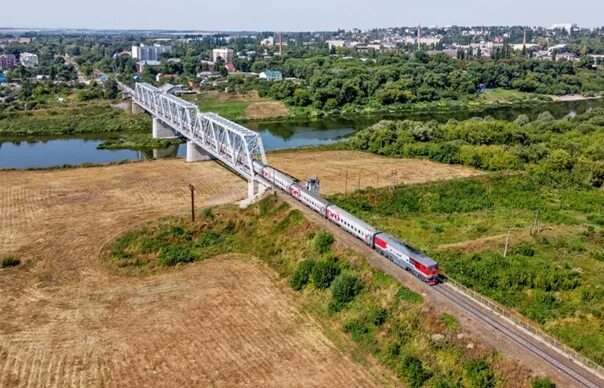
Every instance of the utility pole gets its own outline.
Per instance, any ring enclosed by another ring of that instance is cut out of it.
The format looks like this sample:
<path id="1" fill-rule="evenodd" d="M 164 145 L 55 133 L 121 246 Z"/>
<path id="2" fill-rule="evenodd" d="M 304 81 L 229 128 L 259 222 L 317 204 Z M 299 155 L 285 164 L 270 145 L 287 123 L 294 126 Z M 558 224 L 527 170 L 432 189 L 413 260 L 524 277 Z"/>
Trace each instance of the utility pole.
<path id="1" fill-rule="evenodd" d="M 506 258 L 508 250 L 509 244 L 510 230 L 509 226 L 507 231 L 505 245 L 503 257 Z"/>
<path id="2" fill-rule="evenodd" d="M 531 232 L 531 235 L 535 235 L 539 233 L 539 223 L 540 213 L 540 209 L 537 209 Z"/>
<path id="3" fill-rule="evenodd" d="M 348 176 L 348 172 L 346 169 L 345 176 L 345 194 L 347 197 L 347 188 Z"/>
<path id="4" fill-rule="evenodd" d="M 195 222 L 195 212 L 194 197 L 195 187 L 191 184 L 189 184 L 189 188 L 191 195 L 191 221 L 194 222 Z"/>
<path id="5" fill-rule="evenodd" d="M 357 189 L 357 191 L 360 190 L 360 185 L 361 175 L 361 171 L 359 170 Z"/>

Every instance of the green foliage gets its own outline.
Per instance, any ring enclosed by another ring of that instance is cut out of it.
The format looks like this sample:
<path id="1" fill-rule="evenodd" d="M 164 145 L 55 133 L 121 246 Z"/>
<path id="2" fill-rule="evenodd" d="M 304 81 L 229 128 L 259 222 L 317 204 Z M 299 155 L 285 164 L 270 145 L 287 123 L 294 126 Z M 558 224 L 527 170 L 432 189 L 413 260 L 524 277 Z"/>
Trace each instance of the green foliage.
<path id="1" fill-rule="evenodd" d="M 315 250 L 321 254 L 326 252 L 330 250 L 332 245 L 334 242 L 334 238 L 332 234 L 326 231 L 322 230 L 316 234 L 314 241 Z"/>
<path id="2" fill-rule="evenodd" d="M 536 121 L 530 122 L 526 116 L 519 116 L 515 122 L 477 118 L 461 121 L 451 121 L 447 123 L 403 121 L 383 121 L 371 127 L 357 132 L 348 142 L 349 148 L 385 155 L 400 157 L 421 157 L 444 163 L 460 163 L 468 166 L 490 171 L 527 170 L 541 183 L 560 183 L 569 182 L 601 188 L 604 184 L 604 152 L 601 146 L 595 146 L 604 142 L 603 108 L 574 117 L 555 120 L 550 112 L 543 112 Z"/>
<path id="3" fill-rule="evenodd" d="M 305 287 L 309 283 L 313 269 L 315 265 L 315 260 L 307 259 L 300 262 L 292 275 L 290 279 L 290 285 L 294 290 L 299 291 Z"/>
<path id="4" fill-rule="evenodd" d="M 427 371 L 424 368 L 421 361 L 417 358 L 412 356 L 406 356 L 403 360 L 399 368 L 399 372 L 405 379 L 409 384 L 410 387 L 414 388 L 421 387 L 432 375 Z"/>
<path id="5" fill-rule="evenodd" d="M 457 331 L 459 327 L 459 323 L 455 317 L 449 314 L 442 314 L 441 319 L 447 328 L 448 329 L 452 331 Z"/>
<path id="6" fill-rule="evenodd" d="M 496 383 L 495 375 L 491 368 L 484 360 L 476 359 L 472 359 L 466 364 L 465 369 L 466 376 L 469 382 L 471 387 L 478 388 L 488 388 L 495 387 Z"/>
<path id="7" fill-rule="evenodd" d="M 1 268 L 8 268 L 17 266 L 21 264 L 21 260 L 15 257 L 10 256 L 2 259 L 1 264 Z"/>
<path id="8" fill-rule="evenodd" d="M 398 299 L 404 301 L 409 302 L 414 304 L 421 303 L 423 300 L 422 296 L 419 294 L 410 290 L 403 286 L 401 284 L 398 288 L 396 295 Z"/>
<path id="9" fill-rule="evenodd" d="M 219 244 L 222 240 L 220 234 L 213 230 L 206 230 L 199 239 L 196 240 L 196 246 L 204 248 L 211 247 Z"/>
<path id="10" fill-rule="evenodd" d="M 543 378 L 536 378 L 532 380 L 531 385 L 532 388 L 555 388 L 556 386 L 551 380 L 548 376 Z"/>
<path id="11" fill-rule="evenodd" d="M 12 113 L 0 116 L 0 135 L 9 136 L 38 135 L 65 134 L 110 132 L 142 132 L 147 131 L 151 124 L 150 119 L 147 115 L 132 115 L 115 108 L 103 105 L 89 105 L 73 108 L 59 108 L 52 114 L 48 112 L 37 112 L 33 114 L 25 112 Z"/>
<path id="12" fill-rule="evenodd" d="M 329 288 L 333 281 L 338 275 L 340 272 L 339 264 L 335 261 L 330 259 L 323 259 L 317 262 L 316 262 L 312 269 L 311 275 L 311 279 L 315 287 L 320 289 L 324 289 Z"/>
<path id="13" fill-rule="evenodd" d="M 153 139 L 150 134 L 131 134 L 131 135 L 117 139 L 109 139 L 104 141 L 96 147 L 98 149 L 117 150 L 121 149 L 142 150 L 162 149 L 174 144 L 178 144 L 182 143 L 182 139 Z"/>
<path id="14" fill-rule="evenodd" d="M 187 263 L 195 261 L 199 256 L 196 251 L 192 248 L 178 247 L 162 247 L 159 252 L 158 257 L 159 264 L 165 266 L 173 266 L 180 263 Z"/>
<path id="15" fill-rule="evenodd" d="M 344 272 L 337 276 L 331 285 L 331 290 L 333 305 L 335 310 L 339 310 L 356 297 L 361 291 L 363 287 L 363 283 L 358 277 L 351 273 L 347 272 Z"/>

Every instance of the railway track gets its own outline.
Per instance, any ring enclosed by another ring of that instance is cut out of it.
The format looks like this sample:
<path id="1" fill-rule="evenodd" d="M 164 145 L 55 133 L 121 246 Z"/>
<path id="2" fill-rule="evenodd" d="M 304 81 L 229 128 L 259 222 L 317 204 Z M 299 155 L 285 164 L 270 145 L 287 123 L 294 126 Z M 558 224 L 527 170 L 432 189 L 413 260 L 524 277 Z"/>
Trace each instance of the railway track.
<path id="1" fill-rule="evenodd" d="M 446 299 L 464 314 L 483 325 L 492 332 L 500 334 L 506 341 L 528 353 L 564 376 L 567 381 L 574 385 L 560 385 L 594 388 L 604 387 L 604 381 L 573 361 L 529 334 L 519 327 L 501 317 L 488 308 L 478 303 L 473 299 L 446 283 L 435 286 L 431 286 L 422 283 L 413 285 L 412 289 L 422 288 L 422 292 L 434 295 L 435 298 Z M 390 274 L 404 283 L 403 278 L 408 278 L 409 282 L 419 282 L 415 277 L 371 249 L 361 242 L 299 202 L 280 192 L 276 192 L 279 197 L 306 214 L 309 219 L 331 231 L 341 240 L 367 254 L 369 264 Z"/>
<path id="2" fill-rule="evenodd" d="M 515 327 L 509 324 L 503 323 L 497 315 L 484 307 L 477 305 L 473 300 L 444 283 L 433 287 L 432 289 L 441 296 L 448 299 L 470 314 L 474 317 L 503 335 L 510 340 L 524 348 L 535 356 L 548 363 L 567 376 L 578 384 L 583 387 L 596 388 L 602 387 L 603 382 L 597 380 L 589 375 L 587 371 L 583 372 L 581 368 L 572 361 L 550 351 L 545 350 L 542 344 L 535 339 L 523 333 Z"/>

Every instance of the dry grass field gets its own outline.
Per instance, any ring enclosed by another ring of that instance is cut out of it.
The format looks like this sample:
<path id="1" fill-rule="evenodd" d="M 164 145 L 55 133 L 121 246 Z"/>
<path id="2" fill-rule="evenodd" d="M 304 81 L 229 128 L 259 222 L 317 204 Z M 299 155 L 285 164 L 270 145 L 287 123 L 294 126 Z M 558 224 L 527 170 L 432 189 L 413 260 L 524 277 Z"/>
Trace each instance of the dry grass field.
<path id="1" fill-rule="evenodd" d="M 278 283 L 273 272 L 249 257 L 224 257 L 189 265 L 148 277 L 120 277 L 106 271 L 100 258 L 102 248 L 125 230 L 163 216 L 187 213 L 189 206 L 188 183 L 196 184 L 198 206 L 232 202 L 245 196 L 246 183 L 213 162 L 186 164 L 181 159 L 103 167 L 42 171 L 0 171 L 0 257 L 14 255 L 23 261 L 21 266 L 0 271 L 0 386 L 371 386 L 390 381 L 377 365 L 363 366 L 352 360 L 350 354 L 311 317 L 297 309 L 296 301 L 285 285 Z"/>
<path id="2" fill-rule="evenodd" d="M 318 176 L 321 181 L 321 193 L 328 195 L 353 191 L 358 188 L 375 187 L 385 187 L 393 184 L 417 184 L 440 180 L 469 177 L 483 174 L 482 172 L 463 166 L 441 164 L 425 160 L 415 159 L 400 159 L 390 158 L 354 151 L 308 151 L 286 151 L 271 153 L 267 156 L 271 165 L 294 176 L 302 181 L 311 176 Z"/>

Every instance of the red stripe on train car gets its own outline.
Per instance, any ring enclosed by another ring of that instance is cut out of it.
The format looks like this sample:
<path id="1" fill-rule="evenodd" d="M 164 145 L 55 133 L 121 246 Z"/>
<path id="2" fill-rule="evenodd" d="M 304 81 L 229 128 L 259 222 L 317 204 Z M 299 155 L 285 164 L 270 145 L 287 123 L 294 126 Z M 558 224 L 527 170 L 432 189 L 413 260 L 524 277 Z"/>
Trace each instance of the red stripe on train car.
<path id="1" fill-rule="evenodd" d="M 379 237 L 375 237 L 375 245 L 376 245 L 383 249 L 386 249 L 388 245 L 386 244 L 388 243 L 383 240 L 382 241 Z"/>

